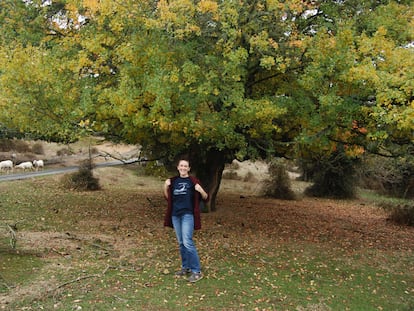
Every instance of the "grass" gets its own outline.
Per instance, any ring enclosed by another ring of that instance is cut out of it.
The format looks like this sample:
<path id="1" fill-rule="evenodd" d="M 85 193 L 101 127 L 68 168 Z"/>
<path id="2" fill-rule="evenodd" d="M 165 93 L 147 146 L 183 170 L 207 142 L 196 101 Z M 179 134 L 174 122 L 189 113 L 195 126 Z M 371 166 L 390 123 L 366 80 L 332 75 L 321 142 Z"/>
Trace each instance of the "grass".
<path id="1" fill-rule="evenodd" d="M 43 265 L 42 260 L 36 256 L 29 253 L 12 253 L 5 249 L 0 249 L 1 257 L 0 269 L 1 273 L 0 285 L 0 293 L 6 293 L 15 284 L 21 283 L 22 284 L 29 282 L 33 280 L 34 276 L 33 272 L 39 270 Z"/>
<path id="2" fill-rule="evenodd" d="M 203 215 L 204 229 L 196 233 L 195 238 L 203 267 L 204 279 L 194 284 L 172 277 L 180 264 L 173 230 L 161 227 L 165 202 L 161 196 L 161 180 L 138 174 L 136 169 L 107 168 L 96 170 L 103 190 L 94 192 L 72 192 L 61 189 L 59 176 L 41 178 L 0 184 L 2 214 L 0 222 L 17 223 L 18 237 L 16 251 L 9 247 L 6 233 L 0 232 L 0 310 L 397 310 L 408 311 L 414 308 L 414 277 L 412 244 L 403 244 L 398 234 L 408 234 L 407 239 L 414 237 L 414 230 L 394 228 L 396 244 L 384 244 L 380 237 L 357 239 L 351 233 L 364 230 L 356 225 L 350 229 L 341 218 L 323 237 L 320 226 L 311 227 L 312 218 L 301 219 L 297 203 L 266 199 L 258 204 L 259 198 L 241 201 L 238 197 L 224 194 L 219 198 L 219 211 Z M 293 213 L 289 222 L 283 217 L 268 216 L 257 225 L 252 217 L 263 207 L 276 214 L 282 207 Z M 332 234 L 341 226 L 350 231 L 349 238 Z M 317 205 L 329 204 L 329 209 L 335 209 L 335 202 L 318 200 Z"/>
<path id="3" fill-rule="evenodd" d="M 388 218 L 395 223 L 403 225 L 414 226 L 414 201 L 412 200 L 400 198 L 396 198 L 384 196 L 379 196 L 372 192 L 366 190 L 361 192 L 361 197 L 369 200 L 377 206 L 385 210 L 388 214 Z"/>
<path id="4" fill-rule="evenodd" d="M 363 190 L 359 191 L 358 196 L 367 200 L 381 207 L 382 206 L 387 206 L 385 205 L 393 206 L 413 203 L 411 201 L 407 199 L 391 197 L 382 195 L 378 195 L 378 194 L 371 190 Z"/>

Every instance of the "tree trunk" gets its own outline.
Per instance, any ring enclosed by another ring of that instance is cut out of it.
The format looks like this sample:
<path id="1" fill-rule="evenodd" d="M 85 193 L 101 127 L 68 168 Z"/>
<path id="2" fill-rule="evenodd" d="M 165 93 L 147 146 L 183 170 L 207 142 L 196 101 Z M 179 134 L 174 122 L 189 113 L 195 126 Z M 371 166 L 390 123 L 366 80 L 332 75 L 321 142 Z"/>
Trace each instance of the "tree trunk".
<path id="1" fill-rule="evenodd" d="M 202 160 L 202 162 L 197 161 L 197 159 L 192 161 L 193 165 L 196 164 L 195 170 L 198 178 L 201 180 L 202 185 L 209 194 L 209 201 L 205 208 L 207 212 L 216 211 L 216 199 L 220 186 L 223 172 L 225 165 L 226 160 L 225 153 L 221 151 L 215 150 L 211 150 L 207 152 L 205 159 Z"/>

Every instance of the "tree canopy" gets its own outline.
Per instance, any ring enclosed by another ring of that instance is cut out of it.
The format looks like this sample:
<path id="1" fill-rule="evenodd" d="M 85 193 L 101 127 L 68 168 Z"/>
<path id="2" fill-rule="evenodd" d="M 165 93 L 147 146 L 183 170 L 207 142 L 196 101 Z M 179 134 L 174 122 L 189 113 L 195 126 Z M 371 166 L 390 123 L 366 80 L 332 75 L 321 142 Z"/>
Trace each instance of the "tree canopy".
<path id="1" fill-rule="evenodd" d="M 413 99 L 414 47 L 414 8 L 411 1 L 376 1 L 372 0 L 320 1 L 277 0 L 233 1 L 208 0 L 112 1 L 108 0 L 6 1 L 0 3 L 2 45 L 0 49 L 0 122 L 10 127 L 37 134 L 48 139 L 71 141 L 86 131 L 97 132 L 111 139 L 142 145 L 149 152 L 171 162 L 179 155 L 186 154 L 192 159 L 193 167 L 212 195 L 213 210 L 224 164 L 236 158 L 240 160 L 274 155 L 294 157 L 303 152 L 331 152 L 338 144 L 345 145 L 348 154 L 355 156 L 367 150 L 388 155 L 413 155 L 414 105 Z"/>

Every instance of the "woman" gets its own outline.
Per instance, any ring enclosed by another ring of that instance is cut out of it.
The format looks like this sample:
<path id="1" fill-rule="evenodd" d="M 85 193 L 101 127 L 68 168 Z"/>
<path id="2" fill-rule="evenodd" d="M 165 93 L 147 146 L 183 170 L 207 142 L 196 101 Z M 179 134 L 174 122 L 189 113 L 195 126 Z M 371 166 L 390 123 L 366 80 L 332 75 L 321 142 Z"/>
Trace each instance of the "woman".
<path id="1" fill-rule="evenodd" d="M 168 226 L 174 228 L 179 246 L 180 254 L 182 263 L 181 270 L 175 273 L 176 276 L 185 276 L 189 275 L 188 282 L 196 282 L 202 278 L 200 262 L 197 250 L 193 241 L 193 231 L 201 228 L 201 220 L 199 203 L 201 198 L 204 202 L 208 200 L 208 193 L 202 188 L 198 179 L 189 175 L 190 169 L 190 164 L 188 160 L 182 159 L 178 162 L 177 169 L 179 174 L 177 176 L 167 179 L 164 184 L 164 195 L 168 202 L 166 216 L 165 214 L 164 226 Z"/>

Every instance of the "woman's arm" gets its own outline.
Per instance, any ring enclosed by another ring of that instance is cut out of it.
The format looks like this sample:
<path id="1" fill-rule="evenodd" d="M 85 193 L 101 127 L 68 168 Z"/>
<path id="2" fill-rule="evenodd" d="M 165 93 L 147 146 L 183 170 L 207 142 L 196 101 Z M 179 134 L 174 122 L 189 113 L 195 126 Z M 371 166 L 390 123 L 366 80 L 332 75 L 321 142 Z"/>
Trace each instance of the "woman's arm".
<path id="1" fill-rule="evenodd" d="M 168 199 L 169 194 L 169 190 L 168 192 L 169 187 L 171 184 L 171 180 L 169 179 L 167 179 L 164 184 L 163 190 L 165 198 Z"/>
<path id="2" fill-rule="evenodd" d="M 199 192 L 200 193 L 203 200 L 206 200 L 208 197 L 208 195 L 206 191 L 202 188 L 200 184 L 196 184 L 195 186 L 195 190 Z"/>

